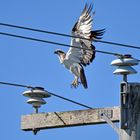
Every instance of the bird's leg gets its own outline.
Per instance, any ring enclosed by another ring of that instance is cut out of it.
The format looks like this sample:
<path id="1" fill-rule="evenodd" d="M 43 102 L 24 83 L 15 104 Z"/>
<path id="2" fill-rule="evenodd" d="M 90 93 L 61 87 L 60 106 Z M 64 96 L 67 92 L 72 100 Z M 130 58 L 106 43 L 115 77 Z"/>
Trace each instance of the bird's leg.
<path id="1" fill-rule="evenodd" d="M 73 88 L 76 88 L 75 82 L 76 84 L 76 79 L 75 79 L 72 81 L 71 88 L 75 87 Z"/>
<path id="2" fill-rule="evenodd" d="M 77 78 L 76 76 L 71 85 L 71 87 L 77 88 L 80 83 L 78 80 L 78 76 Z"/>

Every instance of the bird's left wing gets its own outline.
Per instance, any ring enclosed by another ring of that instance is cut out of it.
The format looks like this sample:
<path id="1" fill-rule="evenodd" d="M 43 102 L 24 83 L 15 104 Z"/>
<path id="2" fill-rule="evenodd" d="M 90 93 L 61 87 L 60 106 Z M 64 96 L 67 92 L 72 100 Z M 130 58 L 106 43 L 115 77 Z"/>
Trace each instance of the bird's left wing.
<path id="1" fill-rule="evenodd" d="M 90 62 L 92 62 L 95 56 L 95 48 L 92 44 L 92 40 L 93 42 L 94 38 L 97 38 L 97 36 L 101 36 L 103 34 L 101 30 L 96 31 L 92 31 L 93 15 L 91 14 L 92 8 L 93 7 L 91 3 L 89 6 L 86 3 L 85 7 L 82 12 L 81 15 L 78 20 L 75 24 L 72 30 L 72 35 L 78 37 L 80 37 L 80 39 L 78 38 L 74 38 L 74 36 L 71 40 L 71 46 L 76 46 L 81 48 L 76 48 L 72 47 L 70 48 L 66 55 L 66 59 L 72 60 L 72 61 L 83 64 L 85 66 L 90 64 Z M 88 40 L 83 39 L 81 38 L 85 38 Z"/>
<path id="2" fill-rule="evenodd" d="M 91 16 L 91 13 L 93 6 L 91 3 L 89 7 L 86 3 L 85 7 L 82 12 L 78 20 L 75 24 L 72 30 L 72 33 L 75 35 L 85 38 L 89 39 L 91 35 L 92 27 L 93 18 L 94 12 Z"/>

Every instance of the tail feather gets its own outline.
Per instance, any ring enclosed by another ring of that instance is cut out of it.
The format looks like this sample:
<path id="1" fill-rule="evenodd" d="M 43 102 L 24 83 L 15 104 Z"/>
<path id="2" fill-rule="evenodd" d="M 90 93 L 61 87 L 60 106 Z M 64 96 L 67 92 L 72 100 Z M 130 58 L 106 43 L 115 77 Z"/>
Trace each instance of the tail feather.
<path id="1" fill-rule="evenodd" d="M 84 88 L 88 88 L 86 77 L 84 71 L 83 67 L 81 65 L 80 74 L 80 78 L 81 82 L 84 87 Z"/>

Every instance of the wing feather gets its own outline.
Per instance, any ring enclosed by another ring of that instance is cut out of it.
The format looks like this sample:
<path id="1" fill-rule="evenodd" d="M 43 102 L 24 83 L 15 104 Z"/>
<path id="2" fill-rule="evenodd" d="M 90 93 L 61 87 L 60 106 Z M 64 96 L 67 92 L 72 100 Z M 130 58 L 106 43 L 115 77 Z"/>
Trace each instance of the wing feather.
<path id="1" fill-rule="evenodd" d="M 103 30 L 92 31 L 93 17 L 93 16 L 95 12 L 92 14 L 91 13 L 93 6 L 92 2 L 90 5 L 86 4 L 78 20 L 75 24 L 72 30 L 72 35 L 75 36 L 88 39 L 88 40 L 76 38 L 72 38 L 71 41 L 71 46 L 76 46 L 81 48 L 77 48 L 71 47 L 70 48 L 67 53 L 65 59 L 68 59 L 77 63 L 79 63 L 85 66 L 90 64 L 93 60 L 95 57 L 95 48 L 92 44 L 92 41 L 95 39 L 100 39 L 100 38 L 103 34 Z"/>

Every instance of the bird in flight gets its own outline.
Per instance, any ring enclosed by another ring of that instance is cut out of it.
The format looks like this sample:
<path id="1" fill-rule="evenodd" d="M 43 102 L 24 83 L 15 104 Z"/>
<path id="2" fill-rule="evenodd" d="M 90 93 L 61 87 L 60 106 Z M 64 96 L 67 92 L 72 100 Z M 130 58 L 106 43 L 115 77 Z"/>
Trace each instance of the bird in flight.
<path id="1" fill-rule="evenodd" d="M 57 54 L 61 64 L 62 64 L 74 75 L 74 79 L 71 85 L 71 87 L 77 88 L 80 83 L 82 84 L 84 88 L 88 88 L 87 82 L 83 66 L 87 66 L 88 65 L 92 62 L 95 57 L 95 48 L 93 44 L 92 46 L 92 42 L 96 39 L 101 39 L 103 34 L 104 34 L 104 29 L 100 30 L 97 30 L 93 31 L 92 28 L 93 20 L 93 16 L 95 12 L 92 13 L 93 4 L 87 5 L 89 4 L 86 4 L 79 18 L 75 24 L 72 30 L 72 35 L 73 37 L 71 39 L 71 46 L 68 51 L 67 53 L 66 53 L 61 50 L 57 50 L 53 53 Z M 80 82 L 79 80 L 80 78 Z"/>

